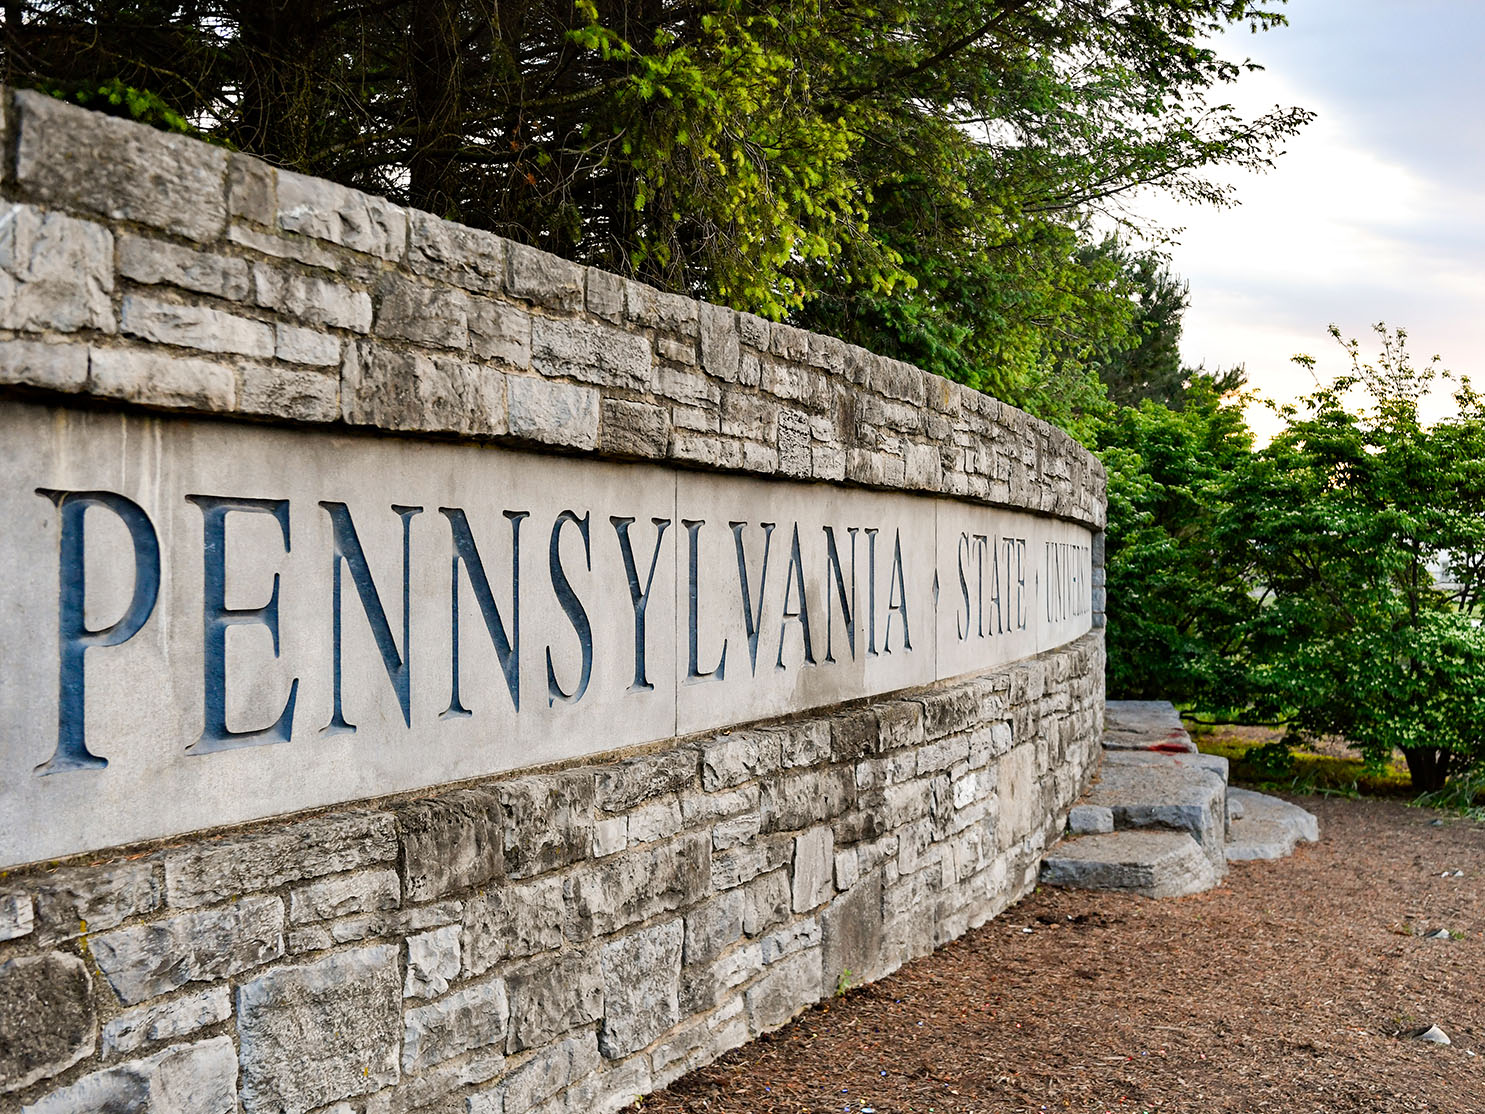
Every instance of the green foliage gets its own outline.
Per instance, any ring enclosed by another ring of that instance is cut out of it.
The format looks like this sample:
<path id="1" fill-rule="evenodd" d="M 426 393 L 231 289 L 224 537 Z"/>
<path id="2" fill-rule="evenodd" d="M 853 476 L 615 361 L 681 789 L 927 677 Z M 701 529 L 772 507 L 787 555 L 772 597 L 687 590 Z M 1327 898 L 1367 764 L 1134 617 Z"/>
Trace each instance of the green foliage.
<path id="1" fill-rule="evenodd" d="M 56 84 L 42 86 L 41 90 L 54 97 L 112 115 L 122 117 L 162 130 L 209 140 L 211 136 L 203 134 L 155 93 L 127 85 L 116 77 L 98 84 L 89 83 L 75 88 L 65 88 Z"/>

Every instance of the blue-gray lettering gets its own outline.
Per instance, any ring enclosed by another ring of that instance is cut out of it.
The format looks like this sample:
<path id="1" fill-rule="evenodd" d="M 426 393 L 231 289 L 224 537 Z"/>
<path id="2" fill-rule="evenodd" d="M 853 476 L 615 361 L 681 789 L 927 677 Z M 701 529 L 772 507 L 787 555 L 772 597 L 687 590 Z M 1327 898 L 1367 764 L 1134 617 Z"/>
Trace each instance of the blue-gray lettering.
<path id="1" fill-rule="evenodd" d="M 853 527 L 847 529 L 851 544 L 851 586 L 848 601 L 841 560 L 837 547 L 833 527 L 826 525 L 824 529 L 827 544 L 826 597 L 827 648 L 825 658 L 826 662 L 834 662 L 833 649 L 832 587 L 831 572 L 841 601 L 840 606 L 852 661 L 856 652 L 856 625 L 854 616 L 856 612 L 856 538 L 859 528 Z"/>
<path id="2" fill-rule="evenodd" d="M 970 631 L 971 600 L 965 565 L 965 561 L 970 552 L 969 535 L 961 533 L 958 540 L 956 555 L 957 571 L 962 600 L 963 613 L 962 618 L 956 609 L 956 629 L 958 637 L 961 641 L 966 640 Z"/>
<path id="3" fill-rule="evenodd" d="M 757 595 L 756 611 L 752 604 L 743 534 L 746 522 L 729 522 L 734 538 L 744 620 L 749 648 L 752 671 L 756 675 L 757 648 L 763 610 L 772 532 L 776 524 L 769 522 L 759 523 L 765 534 L 764 551 Z"/>
<path id="4" fill-rule="evenodd" d="M 527 511 L 503 511 L 504 517 L 511 522 L 512 538 L 511 579 L 511 627 L 508 633 L 494 598 L 488 578 L 464 511 L 459 508 L 440 508 L 440 512 L 449 520 L 454 550 L 451 560 L 451 628 L 452 646 L 451 665 L 452 679 L 450 705 L 439 717 L 466 717 L 473 714 L 462 704 L 460 685 L 460 638 L 459 571 L 461 562 L 465 568 L 488 634 L 493 644 L 515 711 L 520 710 L 520 637 L 519 534 L 521 521 L 530 515 Z"/>
<path id="5" fill-rule="evenodd" d="M 715 676 L 719 681 L 724 679 L 728 641 L 724 638 L 718 663 L 712 670 L 701 670 L 699 666 L 699 533 L 706 520 L 683 520 L 682 524 L 688 533 L 688 614 L 689 648 L 687 682 L 695 682 Z"/>
<path id="6" fill-rule="evenodd" d="M 550 645 L 546 652 L 549 708 L 557 702 L 574 703 L 582 698 L 590 682 L 593 660 L 593 649 L 591 625 L 585 609 L 573 590 L 562 564 L 560 550 L 560 539 L 562 527 L 569 522 L 577 524 L 583 543 L 586 567 L 591 572 L 591 556 L 589 527 L 590 515 L 585 513 L 580 519 L 572 510 L 565 510 L 558 515 L 551 532 L 549 547 L 549 569 L 553 587 L 559 603 L 578 636 L 582 658 L 580 679 L 577 687 L 571 694 L 562 689 L 556 678 Z"/>
<path id="7" fill-rule="evenodd" d="M 403 649 L 399 652 L 348 508 L 345 503 L 320 501 L 331 518 L 334 547 L 332 566 L 332 659 L 333 705 L 331 722 L 321 731 L 328 734 L 353 733 L 357 728 L 344 718 L 342 698 L 342 625 L 341 621 L 342 563 L 348 569 L 388 677 L 398 698 L 405 724 L 410 727 L 411 681 L 410 519 L 423 508 L 394 505 L 390 508 L 401 518 L 403 533 Z"/>
<path id="8" fill-rule="evenodd" d="M 37 493 L 51 500 L 59 508 L 61 523 L 59 554 L 59 695 L 57 747 L 49 760 L 35 768 L 38 777 L 69 770 L 106 768 L 108 760 L 89 751 L 85 737 L 85 682 L 84 655 L 88 648 L 118 645 L 133 637 L 148 620 L 158 597 L 160 582 L 160 555 L 157 535 L 145 511 L 123 495 L 105 491 L 66 491 L 37 488 Z M 129 606 L 117 623 L 97 630 L 88 629 L 85 618 L 85 514 L 89 506 L 101 506 L 118 515 L 128 529 L 133 547 L 134 587 Z"/>
<path id="9" fill-rule="evenodd" d="M 867 652 L 869 656 L 877 656 L 876 641 L 876 558 L 875 547 L 878 528 L 866 528 L 868 540 L 868 643 Z"/>
<path id="10" fill-rule="evenodd" d="M 801 629 L 805 664 L 814 665 L 809 613 L 803 564 L 801 554 L 797 521 L 793 526 L 789 563 L 786 572 L 780 629 L 777 668 L 784 669 L 783 655 L 785 639 L 791 619 L 797 621 Z M 790 611 L 791 590 L 797 582 L 798 609 Z"/>
<path id="11" fill-rule="evenodd" d="M 634 616 L 634 678 L 628 691 L 653 690 L 654 685 L 648 681 L 646 670 L 646 611 L 664 535 L 670 523 L 670 519 L 652 518 L 652 522 L 658 530 L 649 570 L 643 590 L 641 590 L 628 529 L 635 520 L 631 517 L 610 516 L 610 521 L 617 533 L 625 568 Z"/>
<path id="12" fill-rule="evenodd" d="M 263 728 L 235 731 L 227 727 L 226 637 L 229 626 L 261 623 L 270 631 L 275 659 L 280 655 L 279 602 L 280 574 L 275 572 L 269 602 L 257 608 L 230 608 L 226 606 L 226 522 L 229 511 L 270 514 L 280 526 L 285 553 L 290 552 L 289 501 L 283 500 L 187 495 L 186 500 L 200 507 L 203 517 L 203 650 L 204 722 L 201 737 L 185 748 L 188 754 L 199 755 L 248 746 L 288 742 L 291 736 L 299 679 L 292 680 L 285 705 L 274 723 Z"/>
<path id="13" fill-rule="evenodd" d="M 889 574 L 889 597 L 885 623 L 886 627 L 883 644 L 883 652 L 890 653 L 891 625 L 894 613 L 900 615 L 903 629 L 903 648 L 911 652 L 911 644 L 908 605 L 900 543 L 900 530 L 896 530 L 894 540 L 894 554 L 892 568 Z"/>

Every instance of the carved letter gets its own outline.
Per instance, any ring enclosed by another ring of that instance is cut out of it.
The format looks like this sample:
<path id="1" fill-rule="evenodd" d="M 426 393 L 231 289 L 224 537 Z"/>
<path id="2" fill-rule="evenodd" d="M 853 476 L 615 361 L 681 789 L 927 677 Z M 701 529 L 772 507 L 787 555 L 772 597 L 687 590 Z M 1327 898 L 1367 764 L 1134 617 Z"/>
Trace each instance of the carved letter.
<path id="1" fill-rule="evenodd" d="M 765 535 L 765 544 L 757 597 L 756 612 L 752 605 L 743 537 L 746 522 L 729 522 L 734 537 L 744 619 L 749 647 L 752 670 L 756 675 L 757 647 L 763 609 L 772 532 L 776 524 L 768 522 L 760 523 Z"/>
<path id="2" fill-rule="evenodd" d="M 562 527 L 569 522 L 577 524 L 583 543 L 586 567 L 591 571 L 591 557 L 589 523 L 590 515 L 586 514 L 580 518 L 571 510 L 565 510 L 558 515 L 551 532 L 549 547 L 549 567 L 552 584 L 558 600 L 578 636 L 582 658 L 580 680 L 575 691 L 570 694 L 561 688 L 556 678 L 550 645 L 546 652 L 549 708 L 560 700 L 567 703 L 575 703 L 583 697 L 590 681 L 593 661 L 593 647 L 590 621 L 582 604 L 574 592 L 561 562 L 560 539 Z"/>
<path id="3" fill-rule="evenodd" d="M 837 548 L 833 528 L 827 525 L 823 528 L 826 536 L 827 548 L 826 592 L 827 648 L 825 660 L 829 662 L 835 661 L 832 651 L 833 623 L 831 615 L 831 572 L 833 568 L 835 586 L 838 590 L 841 602 L 840 607 L 846 629 L 849 649 L 854 661 L 856 650 L 856 563 L 855 542 L 859 527 L 846 528 L 851 542 L 851 587 L 848 602 L 840 557 Z"/>
<path id="4" fill-rule="evenodd" d="M 720 681 L 724 679 L 727 649 L 727 641 L 725 637 L 718 663 L 712 670 L 702 671 L 699 667 L 699 635 L 698 631 L 699 607 L 699 533 L 706 520 L 683 520 L 682 526 L 688 531 L 689 595 L 689 650 L 687 682 L 699 681 L 714 676 Z"/>
<path id="5" fill-rule="evenodd" d="M 905 650 L 911 651 L 911 644 L 908 605 L 900 543 L 900 530 L 895 532 L 893 565 L 889 577 L 889 597 L 883 646 L 884 652 L 890 653 L 890 642 L 891 622 L 894 612 L 900 613 L 903 627 L 903 644 Z"/>
<path id="6" fill-rule="evenodd" d="M 652 518 L 652 522 L 657 528 L 657 536 L 645 585 L 641 591 L 628 528 L 635 520 L 631 517 L 610 516 L 610 520 L 618 536 L 626 573 L 634 616 L 634 679 L 628 691 L 653 690 L 654 685 L 646 679 L 646 611 L 664 534 L 670 523 L 670 519 Z"/>
<path id="7" fill-rule="evenodd" d="M 961 533 L 959 537 L 956 556 L 958 577 L 962 597 L 963 615 L 962 620 L 956 610 L 956 628 L 959 638 L 962 642 L 968 637 L 971 613 L 971 602 L 965 567 L 965 560 L 970 551 L 968 534 Z"/>
<path id="8" fill-rule="evenodd" d="M 449 520 L 454 548 L 451 572 L 452 693 L 449 706 L 439 717 L 464 717 L 472 714 L 462 703 L 460 696 L 459 567 L 463 563 L 488 633 L 492 641 L 515 711 L 520 710 L 520 636 L 519 533 L 521 521 L 531 512 L 506 510 L 502 513 L 511 522 L 512 536 L 511 580 L 511 628 L 508 636 L 464 511 L 458 508 L 440 508 L 440 512 Z"/>
<path id="9" fill-rule="evenodd" d="M 784 640 L 789 620 L 796 619 L 802 631 L 805 664 L 815 665 L 813 653 L 804 572 L 800 549 L 798 526 L 796 521 L 793 530 L 789 563 L 786 573 L 780 630 L 777 668 L 785 669 L 783 661 Z M 791 588 L 797 582 L 798 589 L 798 611 L 790 611 Z"/>

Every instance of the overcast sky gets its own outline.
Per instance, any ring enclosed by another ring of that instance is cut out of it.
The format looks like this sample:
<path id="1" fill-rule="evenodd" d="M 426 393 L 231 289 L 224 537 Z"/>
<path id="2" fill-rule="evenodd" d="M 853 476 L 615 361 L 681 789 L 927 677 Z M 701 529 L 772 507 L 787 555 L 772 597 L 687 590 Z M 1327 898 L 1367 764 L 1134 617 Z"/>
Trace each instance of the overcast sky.
<path id="1" fill-rule="evenodd" d="M 1288 400 L 1314 386 L 1309 374 L 1288 361 L 1297 351 L 1317 356 L 1322 380 L 1344 370 L 1345 356 L 1325 332 L 1331 322 L 1375 353 L 1369 328 L 1377 320 L 1406 327 L 1416 363 L 1438 352 L 1445 366 L 1485 381 L 1485 0 L 1289 0 L 1290 26 L 1256 36 L 1242 29 L 1226 35 L 1222 45 L 1228 57 L 1249 57 L 1267 67 L 1234 85 L 1226 98 L 1251 115 L 1277 104 L 1305 106 L 1319 114 L 1267 176 L 1235 175 L 1242 204 L 1233 210 L 1195 209 L 1157 200 L 1139 204 L 1139 211 L 1169 225 L 1185 226 L 1172 252 L 1174 270 L 1191 284 L 1182 348 L 1187 365 L 1247 365 L 1250 383 L 1271 397 Z M 1274 424 L 1254 412 L 1255 425 L 1270 430 Z"/>

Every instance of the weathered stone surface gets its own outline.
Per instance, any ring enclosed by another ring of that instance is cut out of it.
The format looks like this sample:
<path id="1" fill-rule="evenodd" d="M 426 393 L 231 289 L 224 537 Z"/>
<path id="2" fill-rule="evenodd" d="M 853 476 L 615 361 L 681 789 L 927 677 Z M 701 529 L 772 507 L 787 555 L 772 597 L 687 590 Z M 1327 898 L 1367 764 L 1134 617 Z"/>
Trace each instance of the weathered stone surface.
<path id="1" fill-rule="evenodd" d="M 500 783 L 493 787 L 503 815 L 506 876 L 514 879 L 525 878 L 564 866 L 586 856 L 591 842 L 594 783 L 592 772 L 574 771 L 555 775 L 526 777 Z"/>
<path id="2" fill-rule="evenodd" d="M 704 303 L 700 306 L 700 335 L 702 366 L 706 373 L 728 381 L 735 381 L 738 377 L 740 367 L 741 341 L 735 311 Z"/>
<path id="3" fill-rule="evenodd" d="M 765 831 L 784 831 L 800 829 L 842 814 L 856 801 L 854 772 L 847 767 L 835 767 L 822 770 L 812 769 L 768 780 L 763 783 L 761 806 Z"/>
<path id="4" fill-rule="evenodd" d="M 584 269 L 579 265 L 521 244 L 507 241 L 508 280 L 506 289 L 512 295 L 551 309 L 571 312 L 582 308 L 584 297 Z"/>
<path id="5" fill-rule="evenodd" d="M 122 302 L 121 331 L 152 341 L 215 353 L 232 353 L 251 356 L 272 357 L 275 351 L 274 332 L 270 325 L 205 307 L 172 303 L 137 295 L 126 295 Z"/>
<path id="6" fill-rule="evenodd" d="M 1106 806 L 1085 805 L 1076 805 L 1070 810 L 1067 823 L 1068 831 L 1074 835 L 1082 835 L 1106 833 L 1114 831 L 1114 818 L 1112 810 Z"/>
<path id="7" fill-rule="evenodd" d="M 246 414 L 263 415 L 308 422 L 327 422 L 336 420 L 340 415 L 339 380 L 332 372 L 274 365 L 252 365 L 241 369 L 236 409 Z"/>
<path id="8" fill-rule="evenodd" d="M 0 1094 L 13 1092 L 45 1078 L 53 1077 L 94 1052 L 96 1025 L 89 975 L 82 959 L 56 951 L 40 955 L 19 957 L 0 965 Z"/>
<path id="9" fill-rule="evenodd" d="M 140 283 L 169 285 L 234 301 L 245 301 L 251 289 L 251 274 L 247 262 L 238 258 L 197 251 L 173 244 L 140 236 L 124 235 L 118 238 L 117 253 L 119 274 Z"/>
<path id="10" fill-rule="evenodd" d="M 275 353 L 278 359 L 289 362 L 319 367 L 338 367 L 341 359 L 341 345 L 337 337 L 315 330 L 279 323 L 274 327 L 275 343 Z"/>
<path id="11" fill-rule="evenodd" d="M 777 733 L 737 731 L 723 734 L 702 747 L 702 786 L 708 792 L 739 785 L 745 782 L 771 774 L 781 767 L 781 742 Z"/>
<path id="12" fill-rule="evenodd" d="M 882 880 L 880 872 L 875 871 L 820 912 L 822 951 L 822 990 L 828 993 L 846 986 L 858 986 L 882 977 L 888 969 L 883 957 L 884 921 L 882 907 Z"/>
<path id="13" fill-rule="evenodd" d="M 1185 729 L 1174 706 L 1169 701 L 1107 701 L 1105 707 L 1103 744 L 1110 749 L 1152 749 L 1174 752 L 1196 753 L 1196 748 Z"/>
<path id="14" fill-rule="evenodd" d="M 1282 858 L 1291 853 L 1298 842 L 1316 842 L 1320 837 L 1317 817 L 1298 806 L 1269 795 L 1230 786 L 1227 791 L 1229 809 L 1233 816 L 1225 850 L 1227 861 Z"/>
<path id="15" fill-rule="evenodd" d="M 284 955 L 284 907 L 278 897 L 250 897 L 237 902 L 93 935 L 89 942 L 90 952 L 122 1003 L 130 1005 L 197 981 L 211 981 L 236 974 Z"/>
<path id="16" fill-rule="evenodd" d="M 407 971 L 403 989 L 404 997 L 434 998 L 446 992 L 450 982 L 458 978 L 461 968 L 460 945 L 461 929 L 459 925 L 453 924 L 408 937 L 406 942 L 407 954 Z"/>
<path id="17" fill-rule="evenodd" d="M 507 978 L 510 1001 L 510 1028 L 506 1051 L 513 1053 L 542 1045 L 574 1028 L 597 1020 L 603 1013 L 604 984 L 597 953 L 569 950 L 556 957 L 535 961 L 509 974 Z"/>
<path id="18" fill-rule="evenodd" d="M 416 273 L 474 291 L 498 293 L 504 285 L 505 241 L 494 234 L 440 219 L 424 212 L 409 211 L 409 266 Z"/>
<path id="19" fill-rule="evenodd" d="M 35 196 L 44 196 L 53 204 L 154 226 L 201 242 L 215 239 L 225 227 L 227 153 L 222 149 L 114 117 L 68 105 L 40 93 L 24 90 L 14 93 L 20 123 L 16 163 L 16 180 Z"/>
<path id="20" fill-rule="evenodd" d="M 391 861 L 398 851 L 392 814 L 351 810 L 244 835 L 229 836 L 166 852 L 165 859 L 166 892 L 171 906 L 193 907 L 291 883 Z"/>
<path id="21" fill-rule="evenodd" d="M 649 845 L 603 860 L 567 881 L 568 906 L 566 933 L 571 940 L 606 934 L 655 915 L 691 904 L 706 893 L 711 877 L 711 841 L 708 833 L 692 833 L 669 842 Z"/>
<path id="22" fill-rule="evenodd" d="M 298 233 L 390 260 L 401 259 L 406 253 L 407 229 L 406 212 L 384 200 L 328 182 L 280 169 L 277 176 L 278 226 L 283 231 Z"/>
<path id="23" fill-rule="evenodd" d="M 679 1020 L 678 992 L 684 930 L 682 921 L 677 919 L 626 934 L 605 945 L 601 954 L 604 983 L 604 1017 L 599 1033 L 599 1047 L 606 1057 L 617 1060 L 650 1044 Z"/>
<path id="24" fill-rule="evenodd" d="M 112 261 L 113 237 L 106 227 L 22 204 L 0 203 L 0 327 L 29 331 L 52 330 L 67 332 L 90 328 L 112 333 L 115 327 L 111 296 L 114 287 Z"/>
<path id="25" fill-rule="evenodd" d="M 362 334 L 370 332 L 373 319 L 373 302 L 368 292 L 351 288 L 342 282 L 319 278 L 260 263 L 253 267 L 255 300 L 258 305 L 281 311 L 305 323 L 343 328 Z"/>
<path id="26" fill-rule="evenodd" d="M 743 890 L 732 890 L 717 895 L 686 916 L 683 960 L 688 966 L 712 961 L 743 935 L 746 899 Z"/>
<path id="27" fill-rule="evenodd" d="M 593 449 L 597 446 L 599 429 L 599 392 L 592 388 L 553 382 L 534 377 L 512 376 L 507 381 L 509 416 L 509 432 L 511 436 L 541 443 L 583 449 Z"/>
<path id="28" fill-rule="evenodd" d="M 1226 786 L 1221 776 L 1182 755 L 1151 754 L 1139 752 L 1107 751 L 1099 779 L 1087 797 L 1086 804 L 1111 808 L 1116 829 L 1156 827 L 1189 831 L 1207 853 L 1219 877 L 1225 869 L 1226 815 Z"/>
<path id="29" fill-rule="evenodd" d="M 792 907 L 796 913 L 810 911 L 833 896 L 834 841 L 832 829 L 828 826 L 821 826 L 795 837 L 792 873 Z"/>
<path id="30" fill-rule="evenodd" d="M 815 948 L 796 953 L 771 966 L 762 977 L 745 991 L 744 1000 L 751 1031 L 756 1034 L 773 1030 L 781 1026 L 802 1010 L 819 999 L 823 991 L 820 949 Z"/>
<path id="31" fill-rule="evenodd" d="M 0 895 L 0 941 L 15 939 L 31 934 L 35 927 L 35 915 L 33 902 L 29 896 L 17 894 Z"/>
<path id="32" fill-rule="evenodd" d="M 126 1011 L 108 1021 L 102 1031 L 102 1051 L 105 1056 L 134 1051 L 151 1042 L 175 1039 L 225 1020 L 231 1016 L 231 993 L 226 985 L 217 985 L 195 993 Z"/>
<path id="33" fill-rule="evenodd" d="M 601 450 L 607 455 L 663 458 L 667 452 L 670 427 L 669 418 L 664 408 L 647 403 L 605 398 L 602 402 Z"/>
<path id="34" fill-rule="evenodd" d="M 357 914 L 395 909 L 401 904 L 401 887 L 397 872 L 387 869 L 330 877 L 297 887 L 289 894 L 289 922 L 296 925 Z"/>
<path id="35" fill-rule="evenodd" d="M 471 348 L 474 354 L 484 359 L 500 360 L 519 369 L 528 369 L 531 365 L 531 317 L 524 309 L 506 303 L 480 298 L 472 298 L 468 308 L 468 319 Z"/>
<path id="36" fill-rule="evenodd" d="M 260 160 L 234 152 L 229 155 L 228 172 L 228 206 L 231 217 L 265 226 L 273 225 L 277 213 L 276 170 Z"/>
<path id="37" fill-rule="evenodd" d="M 544 376 L 569 377 L 604 386 L 643 389 L 648 386 L 652 357 L 649 341 L 645 338 L 605 324 L 576 319 L 536 317 L 532 321 L 532 368 Z"/>
<path id="38" fill-rule="evenodd" d="M 499 978 L 463 988 L 429 1005 L 407 1010 L 403 1037 L 402 1068 L 404 1072 L 412 1073 L 474 1049 L 495 1045 L 505 1039 L 510 1013 L 505 982 Z"/>
<path id="39" fill-rule="evenodd" d="M 478 893 L 468 901 L 463 920 L 462 951 L 463 968 L 466 975 L 480 975 L 499 962 L 559 948 L 563 942 L 563 880 L 559 877 L 546 877 L 527 883 L 504 883 Z"/>
<path id="40" fill-rule="evenodd" d="M 115 398 L 148 405 L 216 411 L 231 410 L 236 402 L 235 376 L 231 367 L 226 364 L 189 357 L 179 357 L 147 348 L 94 348 L 90 355 L 88 392 L 104 398 Z"/>
<path id="41" fill-rule="evenodd" d="M 373 1092 L 398 1080 L 398 1048 L 402 1035 L 402 999 L 396 946 L 384 945 L 339 952 L 309 965 L 278 967 L 239 987 L 237 1001 L 243 1108 L 248 1114 L 300 1114 L 335 1101 Z"/>
<path id="42" fill-rule="evenodd" d="M 749 937 L 759 935 L 787 919 L 792 909 L 792 896 L 790 882 L 787 871 L 775 870 L 751 881 L 742 890 L 744 898 L 743 915 L 743 930 Z"/>
<path id="43" fill-rule="evenodd" d="M 1043 884 L 1092 889 L 1124 890 L 1149 897 L 1179 896 L 1211 889 L 1221 878 L 1199 844 L 1186 831 L 1128 830 L 1067 840 L 1057 846 L 1043 859 L 1040 878 Z"/>
<path id="44" fill-rule="evenodd" d="M 468 298 L 463 292 L 440 285 L 413 281 L 390 272 L 379 282 L 377 290 L 377 312 L 374 332 L 376 336 L 406 340 L 427 347 L 465 350 L 469 347 Z"/>
<path id="45" fill-rule="evenodd" d="M 544 1103 L 570 1083 L 595 1071 L 599 1056 L 590 1034 L 556 1043 L 526 1059 L 493 1087 L 469 1096 L 467 1109 L 470 1114 L 524 1114 Z M 588 1104 L 564 1103 L 559 1100 L 554 1106 L 541 1106 L 541 1111 L 587 1111 L 596 1108 Z"/>
<path id="46" fill-rule="evenodd" d="M 595 804 L 607 812 L 626 811 L 654 797 L 686 788 L 695 782 L 697 774 L 697 754 L 690 747 L 679 747 L 655 753 L 635 756 L 616 764 L 598 767 L 595 774 Z"/>
<path id="47" fill-rule="evenodd" d="M 397 809 L 397 834 L 401 849 L 402 888 L 408 902 L 428 901 L 467 887 L 480 886 L 502 874 L 504 832 L 497 802 L 493 794 L 479 789 L 449 793 L 433 799 L 412 802 Z"/>
<path id="48" fill-rule="evenodd" d="M 151 1114 L 233 1114 L 237 1109 L 236 1083 L 237 1061 L 230 1037 L 223 1036 L 198 1043 L 172 1046 L 146 1059 L 131 1061 L 88 1075 L 24 1108 L 24 1114 L 123 1114 L 136 1111 Z"/>
<path id="49" fill-rule="evenodd" d="M 353 424 L 403 430 L 425 430 L 486 436 L 503 434 L 507 429 L 506 376 L 497 370 L 452 357 L 432 357 L 419 353 L 398 351 L 374 344 L 365 353 L 357 346 L 347 346 L 343 375 L 342 402 L 346 419 Z"/>
<path id="50" fill-rule="evenodd" d="M 17 340 L 0 345 L 0 384 L 16 384 L 51 390 L 73 392 L 82 390 L 87 384 L 89 356 L 88 347 L 79 344 Z"/>
<path id="51" fill-rule="evenodd" d="M 96 867 L 68 868 L 28 879 L 26 886 L 34 901 L 35 938 L 38 943 L 51 944 L 75 938 L 85 932 L 95 932 L 117 926 L 127 918 L 152 912 L 162 905 L 163 897 L 151 863 L 136 861 Z M 15 901 L 25 900 L 18 895 L 13 895 Z"/>

